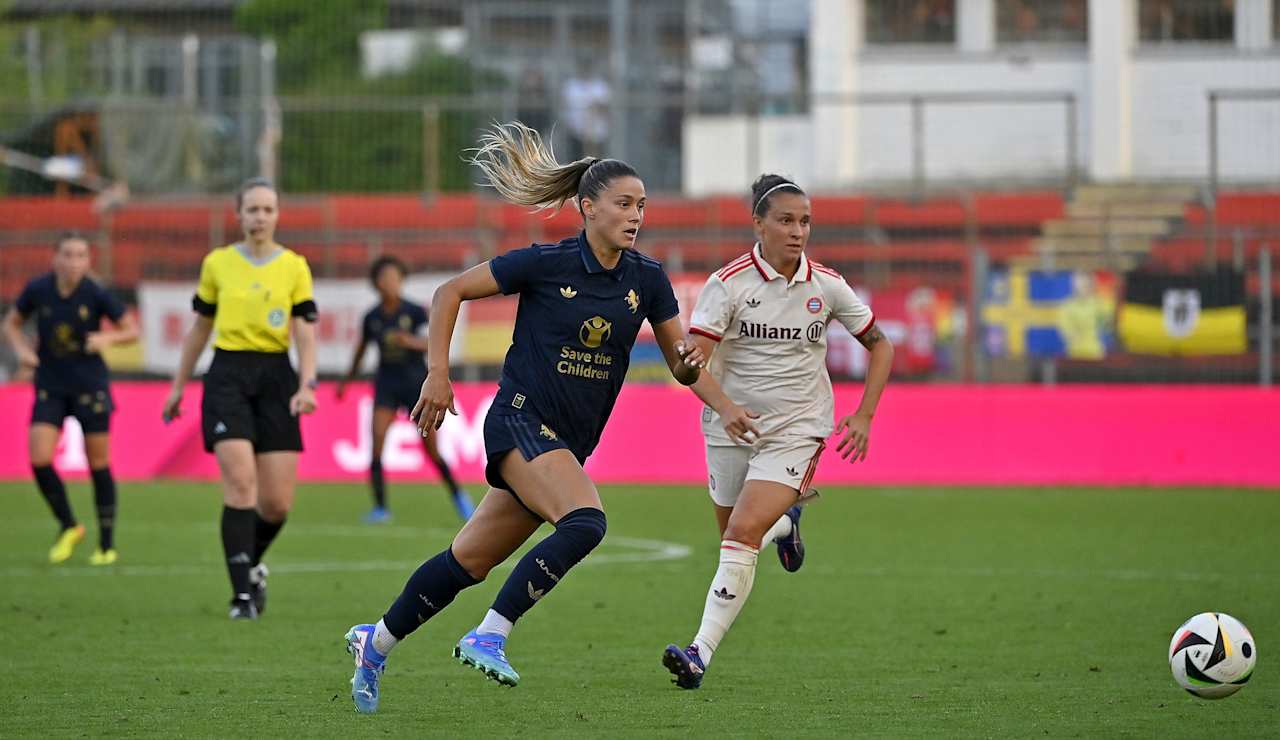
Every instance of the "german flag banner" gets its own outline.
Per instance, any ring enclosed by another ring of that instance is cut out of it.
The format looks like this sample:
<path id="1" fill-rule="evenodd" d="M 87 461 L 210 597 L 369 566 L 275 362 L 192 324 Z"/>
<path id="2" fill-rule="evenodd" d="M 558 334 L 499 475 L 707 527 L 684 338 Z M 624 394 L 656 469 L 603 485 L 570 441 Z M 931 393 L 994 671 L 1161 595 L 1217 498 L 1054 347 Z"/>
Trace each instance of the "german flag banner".
<path id="1" fill-rule="evenodd" d="M 1124 297 L 1119 314 L 1118 331 L 1122 345 L 1129 353 L 1163 355 L 1220 355 L 1241 354 L 1247 351 L 1247 336 L 1244 275 L 1227 269 L 1211 273 L 1181 275 L 1136 271 L 1126 275 Z"/>

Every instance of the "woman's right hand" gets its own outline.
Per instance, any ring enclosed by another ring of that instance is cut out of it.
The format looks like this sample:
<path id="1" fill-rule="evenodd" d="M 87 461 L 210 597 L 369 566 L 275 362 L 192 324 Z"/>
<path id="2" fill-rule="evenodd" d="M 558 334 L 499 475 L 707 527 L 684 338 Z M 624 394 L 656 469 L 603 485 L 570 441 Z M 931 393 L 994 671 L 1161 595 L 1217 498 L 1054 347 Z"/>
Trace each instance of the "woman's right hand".
<path id="1" fill-rule="evenodd" d="M 740 441 L 747 445 L 752 445 L 759 440 L 761 433 L 754 421 L 761 416 L 747 408 L 731 403 L 720 411 L 721 422 L 731 440 Z"/>
<path id="2" fill-rule="evenodd" d="M 162 419 L 167 424 L 181 416 L 181 405 L 183 398 L 183 389 L 178 387 L 172 387 L 169 395 L 164 404 L 162 412 Z"/>
<path id="3" fill-rule="evenodd" d="M 421 388 L 420 397 L 409 416 L 415 423 L 425 438 L 431 429 L 439 429 L 443 423 L 446 411 L 457 415 L 452 386 L 447 374 L 439 373 L 429 373 Z"/>

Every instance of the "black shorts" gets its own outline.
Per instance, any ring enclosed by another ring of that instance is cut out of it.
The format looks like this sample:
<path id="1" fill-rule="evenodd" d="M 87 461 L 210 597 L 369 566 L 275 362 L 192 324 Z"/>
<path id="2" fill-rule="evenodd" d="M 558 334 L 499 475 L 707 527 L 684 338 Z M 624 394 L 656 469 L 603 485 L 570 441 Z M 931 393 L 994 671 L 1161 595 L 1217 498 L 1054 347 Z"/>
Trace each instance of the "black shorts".
<path id="1" fill-rule="evenodd" d="M 108 389 L 103 388 L 81 391 L 73 391 L 44 388 L 37 386 L 31 417 L 31 424 L 46 423 L 61 428 L 64 420 L 67 416 L 74 416 L 80 424 L 85 434 L 108 433 L 111 415 L 114 410 L 114 403 Z"/>
<path id="2" fill-rule="evenodd" d="M 385 375 L 381 374 L 375 375 L 374 384 L 374 406 L 395 410 L 402 408 L 410 412 L 416 404 L 420 397 L 422 386 L 426 377 L 424 373 L 420 375 L 411 374 Z"/>
<path id="3" fill-rule="evenodd" d="M 284 451 L 303 451 L 299 418 L 290 413 L 289 400 L 298 390 L 298 378 L 291 365 L 287 353 L 235 352 L 218 349 L 205 376 L 202 403 L 202 428 L 205 451 L 212 452 L 216 442 L 228 439 L 244 439 L 251 442 L 256 453 Z"/>

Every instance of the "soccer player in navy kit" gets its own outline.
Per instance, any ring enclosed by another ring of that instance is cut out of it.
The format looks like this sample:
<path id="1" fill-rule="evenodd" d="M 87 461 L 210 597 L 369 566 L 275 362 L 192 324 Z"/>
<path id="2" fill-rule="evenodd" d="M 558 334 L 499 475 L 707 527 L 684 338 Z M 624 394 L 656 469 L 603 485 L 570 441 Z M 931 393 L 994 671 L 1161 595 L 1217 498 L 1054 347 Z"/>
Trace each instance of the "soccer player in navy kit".
<path id="1" fill-rule="evenodd" d="M 504 293 L 520 295 L 516 322 L 498 390 L 484 424 L 489 492 L 449 547 L 423 564 L 409 579 L 403 591 L 378 623 L 356 625 L 347 632 L 348 649 L 356 659 L 351 691 L 358 712 L 376 712 L 385 657 L 394 646 L 514 553 L 546 520 L 556 529 L 518 561 L 482 622 L 457 643 L 453 655 L 499 682 L 513 687 L 520 678 L 505 657 L 505 642 L 515 621 L 543 597 L 602 540 L 607 526 L 599 495 L 581 467 L 598 442 L 626 374 L 630 353 L 642 321 L 648 320 L 673 376 L 685 386 L 695 382 L 703 362 L 701 351 L 685 343 L 672 288 L 661 264 L 632 250 L 645 211 L 645 189 L 635 170 L 620 160 L 586 158 L 561 166 L 534 132 L 519 122 L 495 127 L 484 136 L 472 159 L 498 193 L 513 203 L 546 208 L 576 199 L 585 230 L 556 244 L 535 245 L 509 252 L 452 279 L 436 291 L 429 334 L 428 376 L 412 415 L 423 431 L 440 427 L 446 412 L 455 412 L 446 353 L 462 302 Z"/>
<path id="2" fill-rule="evenodd" d="M 6 317 L 5 332 L 22 365 L 34 367 L 36 395 L 29 432 L 29 453 L 35 481 L 62 529 L 48 555 L 51 564 L 67 561 L 86 532 L 72 512 L 63 483 L 51 464 L 65 417 L 74 415 L 82 427 L 86 457 L 89 463 L 100 532 L 99 548 L 89 557 L 92 565 L 110 565 L 119 558 L 113 542 L 117 492 L 109 466 L 109 425 L 113 404 L 108 382 L 108 369 L 100 354 L 106 347 L 136 341 L 139 332 L 135 320 L 126 315 L 122 304 L 88 276 L 90 249 L 87 239 L 71 232 L 57 239 L 52 272 L 29 281 Z M 32 349 L 22 331 L 23 322 L 33 316 L 37 319 L 38 349 Z M 100 329 L 103 316 L 116 325 L 111 330 Z"/>
<path id="3" fill-rule="evenodd" d="M 419 334 L 429 324 L 426 307 L 402 298 L 401 287 L 408 268 L 402 261 L 392 256 L 383 256 L 373 262 L 369 278 L 380 295 L 380 302 L 368 311 L 362 321 L 361 336 L 355 348 L 349 372 L 337 386 L 335 394 L 340 401 L 344 396 L 346 385 L 359 371 L 368 343 L 376 343 L 379 349 L 379 361 L 374 383 L 374 408 L 372 420 L 372 443 L 370 478 L 375 505 L 364 520 L 369 523 L 383 523 L 390 520 L 381 459 L 386 434 L 399 409 L 411 410 L 415 404 L 426 376 L 425 354 L 427 339 Z M 448 487 L 459 515 L 465 522 L 474 510 L 471 500 L 454 478 L 447 463 L 439 454 L 435 432 L 422 437 L 424 451 Z"/>

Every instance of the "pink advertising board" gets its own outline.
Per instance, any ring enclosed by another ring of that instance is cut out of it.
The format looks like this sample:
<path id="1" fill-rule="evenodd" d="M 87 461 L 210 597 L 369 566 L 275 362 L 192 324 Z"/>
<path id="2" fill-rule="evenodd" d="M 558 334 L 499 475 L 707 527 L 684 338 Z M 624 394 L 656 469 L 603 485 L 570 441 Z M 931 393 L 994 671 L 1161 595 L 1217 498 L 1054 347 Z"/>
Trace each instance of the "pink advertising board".
<path id="1" fill-rule="evenodd" d="M 1099 386 L 962 386 L 890 385 L 873 427 L 869 459 L 856 465 L 841 461 L 830 445 L 817 472 L 817 484 L 956 484 L 979 485 L 1048 484 L 1187 484 L 1280 487 L 1280 391 L 1249 387 Z M 702 483 L 705 472 L 699 424 L 700 404 L 689 391 L 675 386 L 633 385 L 625 389 L 588 470 L 598 482 Z M 124 480 L 217 478 L 215 463 L 200 445 L 198 383 L 188 389 L 183 417 L 166 427 L 159 419 L 165 384 L 119 382 L 112 388 L 119 407 L 113 421 L 113 469 Z M 370 388 L 358 384 L 338 403 L 327 384 L 320 391 L 320 412 L 303 420 L 306 447 L 299 472 L 306 481 L 363 479 L 369 453 Z M 495 390 L 490 384 L 457 384 L 459 416 L 448 418 L 440 436 L 441 451 L 465 481 L 483 479 L 483 418 Z M 25 440 L 32 396 L 30 385 L 0 385 L 0 480 L 25 480 L 30 477 Z M 383 460 L 390 476 L 431 481 L 436 476 L 422 454 L 413 426 L 400 420 L 390 432 Z M 67 423 L 56 465 L 74 478 L 86 471 L 77 424 Z M 837 387 L 837 409 L 852 410 L 862 389 L 855 385 Z"/>

